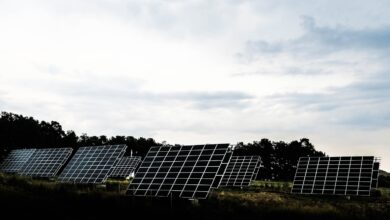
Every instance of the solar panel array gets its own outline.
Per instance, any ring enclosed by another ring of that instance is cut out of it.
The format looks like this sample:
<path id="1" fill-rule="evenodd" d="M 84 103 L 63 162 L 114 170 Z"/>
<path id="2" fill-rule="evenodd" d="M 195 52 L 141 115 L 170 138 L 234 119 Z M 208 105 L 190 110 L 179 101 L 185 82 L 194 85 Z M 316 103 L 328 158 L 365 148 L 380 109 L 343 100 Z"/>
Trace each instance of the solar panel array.
<path id="1" fill-rule="evenodd" d="M 124 178 L 128 177 L 135 172 L 138 166 L 142 161 L 142 158 L 138 156 L 133 156 L 135 157 L 122 157 L 121 159 L 115 167 L 110 175 L 110 177 L 119 177 Z"/>
<path id="2" fill-rule="evenodd" d="M 220 179 L 216 178 L 218 173 L 221 177 L 224 172 L 220 166 L 224 161 L 227 165 L 229 154 L 227 155 L 229 144 L 223 144 L 209 145 L 177 146 L 166 146 L 152 147 L 144 159 L 128 188 L 127 195 L 142 196 L 149 196 L 164 197 L 171 196 L 194 199 L 194 198 L 201 199 L 207 197 L 212 186 L 218 186 Z"/>
<path id="3" fill-rule="evenodd" d="M 377 184 L 373 181 L 375 177 L 374 167 L 377 166 L 377 170 L 379 170 L 379 163 L 375 165 L 377 159 L 372 156 L 357 156 L 352 157 L 301 157 L 299 160 L 293 185 L 292 193 L 303 194 L 318 194 L 341 195 L 352 195 L 369 196 L 373 184 Z"/>
<path id="4" fill-rule="evenodd" d="M 48 148 L 44 149 L 37 149 L 31 156 L 21 169 L 19 173 L 26 176 L 41 177 L 54 177 L 65 163 L 70 156 L 72 152 L 73 148 Z"/>
<path id="5" fill-rule="evenodd" d="M 37 149 L 16 149 L 11 151 L 7 157 L 3 162 L 0 168 L 1 171 L 7 173 L 16 173 L 20 171 L 20 170 L 28 160 L 34 152 Z"/>
<path id="6" fill-rule="evenodd" d="M 108 176 L 125 152 L 127 147 L 126 145 L 108 145 L 104 146 L 100 146 L 82 147 L 78 149 L 76 153 L 72 158 L 60 175 L 58 179 L 60 182 L 77 183 L 101 183 L 105 182 Z"/>
<path id="7" fill-rule="evenodd" d="M 232 156 L 221 182 L 221 186 L 227 186 L 238 187 L 249 186 L 252 180 L 256 177 L 261 163 L 260 156 Z"/>

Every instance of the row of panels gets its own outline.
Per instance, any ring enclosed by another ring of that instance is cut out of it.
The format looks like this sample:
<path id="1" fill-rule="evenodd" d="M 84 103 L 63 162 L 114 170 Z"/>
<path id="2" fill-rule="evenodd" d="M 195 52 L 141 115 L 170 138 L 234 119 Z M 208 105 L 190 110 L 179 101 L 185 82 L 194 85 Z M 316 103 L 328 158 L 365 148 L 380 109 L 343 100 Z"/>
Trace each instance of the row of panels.
<path id="1" fill-rule="evenodd" d="M 1 167 L 2 172 L 16 172 L 28 176 L 53 177 L 59 172 L 58 181 L 72 183 L 103 183 L 109 176 L 116 177 L 129 176 L 129 169 L 134 173 L 135 169 L 139 168 L 128 188 L 127 194 L 137 196 L 162 196 L 177 195 L 184 198 L 206 198 L 211 188 L 226 187 L 239 187 L 248 186 L 256 177 L 260 168 L 261 161 L 259 156 L 233 156 L 228 144 L 177 146 L 170 147 L 166 146 L 152 147 L 143 160 L 139 157 L 127 158 L 123 156 L 126 150 L 126 145 L 115 145 L 91 147 L 82 147 L 75 154 L 60 173 L 61 167 L 67 162 L 72 153 L 72 148 L 44 149 L 29 149 L 12 151 Z M 299 159 L 292 189 L 292 193 L 303 194 L 329 194 L 352 195 L 370 195 L 370 191 L 377 186 L 379 163 L 375 157 L 304 157 Z"/>
<path id="2" fill-rule="evenodd" d="M 141 157 L 122 157 L 126 149 L 126 145 L 113 145 L 109 146 L 87 147 L 80 148 L 68 163 L 57 179 L 62 182 L 100 183 L 105 181 L 107 176 L 122 177 L 128 176 L 135 171 L 136 168 L 141 161 Z M 18 173 L 25 176 L 52 178 L 56 176 L 71 156 L 73 148 L 50 148 L 48 149 L 25 149 L 15 150 L 11 152 L 2 164 L 0 168 L 2 172 L 13 173 Z"/>

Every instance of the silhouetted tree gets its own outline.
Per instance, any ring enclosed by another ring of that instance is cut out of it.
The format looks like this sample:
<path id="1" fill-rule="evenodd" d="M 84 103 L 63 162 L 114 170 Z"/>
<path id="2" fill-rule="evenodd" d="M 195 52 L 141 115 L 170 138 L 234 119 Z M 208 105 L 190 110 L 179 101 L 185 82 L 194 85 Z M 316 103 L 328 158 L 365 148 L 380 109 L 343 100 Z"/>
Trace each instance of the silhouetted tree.
<path id="1" fill-rule="evenodd" d="M 262 167 L 259 172 L 257 178 L 262 179 L 292 180 L 294 176 L 296 167 L 299 157 L 308 156 L 325 156 L 324 152 L 316 151 L 314 147 L 307 138 L 304 138 L 299 141 L 294 141 L 287 143 L 281 141 L 277 142 L 272 142 L 267 139 L 263 139 L 259 142 L 255 142 L 246 144 L 242 143 L 238 143 L 234 152 L 234 155 L 260 155 L 262 162 Z"/>
<path id="2" fill-rule="evenodd" d="M 132 150 L 134 155 L 145 156 L 150 147 L 162 145 L 151 138 L 145 138 L 141 137 L 137 139 L 132 136 L 115 136 L 111 137 L 101 136 L 89 136 L 84 132 L 79 138 L 74 131 L 64 131 L 59 123 L 55 121 L 48 122 L 42 121 L 40 122 L 31 117 L 26 117 L 12 113 L 2 112 L 0 120 L 0 158 L 5 156 L 10 150 L 18 148 L 68 147 L 71 147 L 77 150 L 80 146 L 95 146 L 111 144 L 126 144 L 128 147 L 125 155 L 129 155 Z M 256 178 L 264 179 L 293 180 L 296 166 L 299 157 L 306 156 L 325 156 L 323 152 L 317 151 L 306 137 L 298 141 L 294 141 L 287 143 L 281 141 L 277 142 L 272 142 L 267 139 L 263 139 L 246 144 L 241 142 L 237 144 L 234 155 L 261 155 L 262 167 Z"/>

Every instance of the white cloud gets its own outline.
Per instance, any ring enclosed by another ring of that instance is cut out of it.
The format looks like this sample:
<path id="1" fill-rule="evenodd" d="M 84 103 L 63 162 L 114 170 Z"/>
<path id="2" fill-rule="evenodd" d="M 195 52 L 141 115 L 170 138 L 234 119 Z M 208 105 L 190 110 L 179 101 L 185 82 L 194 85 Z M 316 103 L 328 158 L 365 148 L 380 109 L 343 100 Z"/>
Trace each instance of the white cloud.
<path id="1" fill-rule="evenodd" d="M 230 142 L 258 140 L 263 137 L 287 141 L 304 137 L 311 138 L 314 144 L 331 155 L 344 154 L 353 150 L 360 154 L 372 153 L 390 157 L 386 147 L 386 132 L 389 128 L 388 98 L 389 92 L 386 88 L 390 68 L 388 64 L 389 1 L 303 1 L 298 3 L 289 1 L 93 1 L 43 1 L 0 1 L 0 100 L 1 110 L 31 115 L 42 120 L 56 120 L 62 123 L 64 128 L 96 135 L 114 135 L 118 134 L 151 137 L 173 143 Z M 383 166 L 389 170 L 390 163 L 383 157 Z M 303 27 L 302 16 L 307 16 Z M 363 141 L 365 132 L 369 141 Z M 365 150 L 368 144 L 373 151 Z"/>

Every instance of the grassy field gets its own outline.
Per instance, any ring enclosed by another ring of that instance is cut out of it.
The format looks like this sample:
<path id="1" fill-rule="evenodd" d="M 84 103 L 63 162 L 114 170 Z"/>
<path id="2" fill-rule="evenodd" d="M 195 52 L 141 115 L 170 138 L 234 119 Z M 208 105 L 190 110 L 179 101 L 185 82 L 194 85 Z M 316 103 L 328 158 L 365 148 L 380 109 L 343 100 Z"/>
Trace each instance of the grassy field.
<path id="1" fill-rule="evenodd" d="M 272 182 L 256 181 L 251 187 L 244 189 L 220 189 L 211 193 L 208 199 L 197 202 L 180 199 L 129 197 L 124 195 L 128 181 L 108 180 L 106 188 L 89 185 L 70 185 L 41 180 L 35 180 L 0 174 L 0 211 L 5 217 L 10 215 L 15 219 L 101 219 L 132 218 L 132 215 L 159 218 L 169 217 L 173 218 L 198 219 L 202 218 L 213 219 L 224 219 L 261 218 L 312 219 L 390 219 L 390 189 L 380 189 L 380 196 L 368 198 L 355 198 L 347 199 L 343 197 L 299 196 L 289 194 L 291 183 L 287 182 Z"/>

